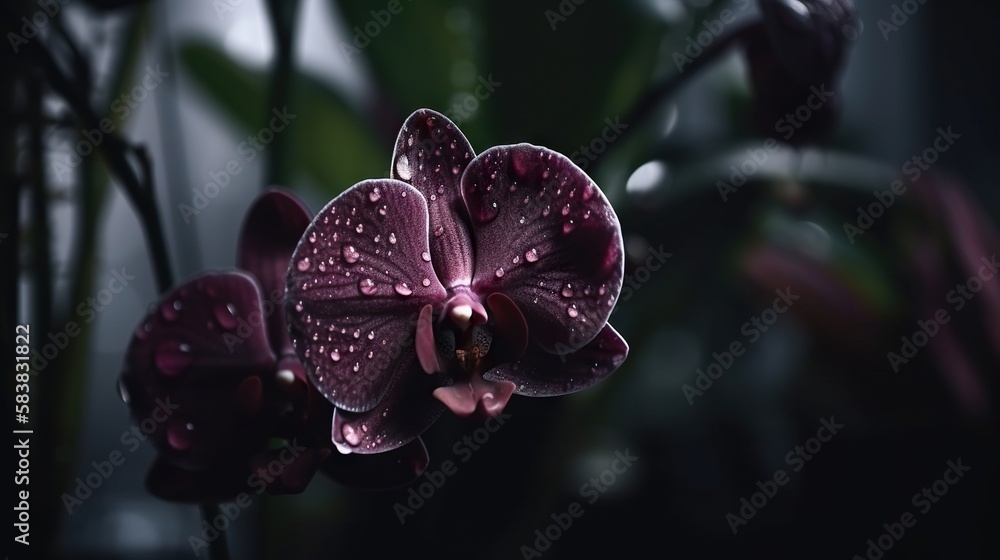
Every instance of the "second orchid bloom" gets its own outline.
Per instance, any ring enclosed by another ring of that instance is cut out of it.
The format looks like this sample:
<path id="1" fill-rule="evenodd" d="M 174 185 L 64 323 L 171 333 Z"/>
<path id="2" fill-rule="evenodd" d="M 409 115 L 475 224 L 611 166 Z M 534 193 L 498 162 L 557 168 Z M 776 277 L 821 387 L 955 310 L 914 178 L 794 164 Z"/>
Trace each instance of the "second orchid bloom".
<path id="1" fill-rule="evenodd" d="M 625 360 L 629 346 L 607 322 L 621 290 L 624 255 L 619 219 L 598 186 L 568 158 L 546 148 L 525 144 L 493 147 L 476 156 L 460 129 L 443 115 L 424 109 L 409 116 L 397 138 L 389 179 L 366 180 L 351 187 L 323 208 L 308 226 L 292 256 L 287 275 L 286 301 L 290 336 L 312 382 L 336 408 L 331 438 L 342 452 L 381 453 L 407 444 L 430 426 L 447 407 L 459 416 L 499 415 L 513 393 L 530 396 L 556 396 L 584 389 L 605 378 Z"/>

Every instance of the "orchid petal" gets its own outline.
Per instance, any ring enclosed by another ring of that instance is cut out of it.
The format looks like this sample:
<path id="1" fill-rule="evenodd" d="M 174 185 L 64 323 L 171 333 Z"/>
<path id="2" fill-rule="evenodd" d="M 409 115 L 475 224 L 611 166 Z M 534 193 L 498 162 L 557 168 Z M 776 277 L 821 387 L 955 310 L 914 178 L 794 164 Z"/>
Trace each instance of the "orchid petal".
<path id="1" fill-rule="evenodd" d="M 472 220 L 476 254 L 473 290 L 480 294 L 500 292 L 511 298 L 524 314 L 532 338 L 546 350 L 563 352 L 578 349 L 594 338 L 606 323 L 620 292 L 623 275 L 624 255 L 621 231 L 617 216 L 601 191 L 585 173 L 567 158 L 548 149 L 525 144 L 492 148 L 481 154 L 471 163 L 462 179 L 463 194 Z"/>
<path id="2" fill-rule="evenodd" d="M 241 450 L 251 449 L 259 440 L 258 430 L 253 429 L 255 411 L 260 409 L 259 392 L 252 378 L 273 376 L 276 362 L 267 341 L 263 308 L 257 282 L 241 271 L 208 274 L 197 277 L 168 293 L 143 320 L 134 335 L 127 352 L 121 381 L 134 418 L 140 420 L 168 415 L 166 422 L 156 422 L 150 438 L 165 457 L 177 464 L 193 468 L 216 464 Z"/>
<path id="3" fill-rule="evenodd" d="M 273 307 L 280 309 L 284 298 L 284 282 L 292 252 L 311 220 L 311 213 L 299 199 L 290 193 L 279 190 L 270 190 L 257 198 L 248 211 L 240 236 L 238 260 L 237 266 L 248 271 L 258 279 L 263 289 L 263 294 Z M 275 352 L 280 355 L 293 352 L 292 345 L 288 338 L 284 313 L 279 312 L 268 315 L 268 337 Z"/>
<path id="4" fill-rule="evenodd" d="M 444 406 L 432 397 L 432 391 L 443 383 L 442 375 L 431 376 L 423 372 L 417 360 L 412 360 L 409 370 L 391 377 L 384 399 L 373 410 L 357 413 L 337 409 L 334 414 L 332 430 L 332 441 L 342 453 L 357 453 L 366 454 L 381 453 L 402 447 L 415 439 L 435 421 L 444 410 Z"/>
<path id="5" fill-rule="evenodd" d="M 517 394 L 535 397 L 557 396 L 574 392 L 590 387 L 607 377 L 622 364 L 628 353 L 628 345 L 611 325 L 606 325 L 589 344 L 571 354 L 552 354 L 530 347 L 524 358 L 518 362 L 506 363 L 492 369 L 484 374 L 484 379 L 496 381 L 509 381 L 515 384 Z"/>
<path id="6" fill-rule="evenodd" d="M 425 305 L 443 302 L 446 294 L 429 262 L 420 256 L 428 251 L 426 202 L 417 190 L 403 182 L 391 180 L 370 180 L 359 183 L 330 202 L 314 219 L 294 252 L 288 271 L 287 309 L 292 341 L 313 383 L 323 395 L 340 409 L 356 412 L 370 410 L 383 400 L 393 375 L 405 373 L 415 361 L 413 342 L 418 314 Z"/>
<path id="7" fill-rule="evenodd" d="M 391 178 L 405 181 L 420 191 L 428 202 L 430 233 L 430 255 L 442 284 L 447 287 L 470 284 L 473 267 L 473 254 L 467 220 L 459 186 L 461 176 L 475 154 L 470 144 L 458 127 L 443 115 L 428 109 L 422 109 L 413 113 L 404 123 L 397 139 L 390 170 Z"/>

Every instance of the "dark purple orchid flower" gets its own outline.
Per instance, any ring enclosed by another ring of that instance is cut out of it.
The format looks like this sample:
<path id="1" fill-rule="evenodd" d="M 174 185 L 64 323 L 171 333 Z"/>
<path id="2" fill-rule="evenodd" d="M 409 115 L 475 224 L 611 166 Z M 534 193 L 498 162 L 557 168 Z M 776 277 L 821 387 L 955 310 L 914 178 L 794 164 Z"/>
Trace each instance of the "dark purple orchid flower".
<path id="1" fill-rule="evenodd" d="M 429 459 L 419 439 L 390 457 L 370 458 L 362 469 L 358 459 L 336 456 L 327 461 L 331 448 L 328 432 L 334 408 L 312 388 L 289 340 L 285 325 L 283 280 L 293 248 L 310 221 L 310 213 L 297 198 L 275 189 L 260 197 L 250 209 L 241 234 L 238 270 L 204 273 L 180 285 L 164 297 L 142 321 L 129 346 L 119 386 L 141 431 L 151 439 L 161 455 L 149 473 L 148 486 L 154 494 L 169 500 L 197 502 L 220 501 L 235 497 L 240 491 L 268 489 L 272 493 L 300 493 L 319 469 L 347 483 L 363 486 L 391 486 L 407 482 L 421 472 Z M 280 438 L 288 442 L 269 449 L 268 442 Z"/>
<path id="2" fill-rule="evenodd" d="M 623 244 L 618 218 L 597 185 L 569 159 L 546 148 L 525 144 L 494 147 L 477 156 L 457 126 L 438 112 L 423 109 L 409 116 L 398 137 L 391 166 L 391 178 L 359 182 L 329 203 L 306 230 L 293 255 L 286 280 L 290 335 L 312 381 L 336 408 L 331 438 L 342 452 L 381 453 L 409 443 L 433 423 L 446 407 L 461 417 L 500 414 L 511 395 L 556 396 L 592 386 L 615 370 L 627 356 L 628 346 L 607 321 L 619 295 L 623 272 Z"/>

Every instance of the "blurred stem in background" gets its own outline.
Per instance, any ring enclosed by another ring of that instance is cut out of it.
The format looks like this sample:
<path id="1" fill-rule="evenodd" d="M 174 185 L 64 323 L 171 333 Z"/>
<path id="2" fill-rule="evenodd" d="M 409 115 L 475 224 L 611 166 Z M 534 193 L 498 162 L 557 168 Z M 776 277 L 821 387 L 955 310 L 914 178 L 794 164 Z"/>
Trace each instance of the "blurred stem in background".
<path id="1" fill-rule="evenodd" d="M 288 104 L 294 75 L 294 34 L 299 4 L 299 0 L 266 0 L 275 49 L 274 60 L 270 83 L 269 104 L 265 111 L 265 122 L 270 119 L 272 108 L 281 111 Z M 276 134 L 269 148 L 263 188 L 267 188 L 272 185 L 286 185 L 290 179 L 287 134 Z"/>

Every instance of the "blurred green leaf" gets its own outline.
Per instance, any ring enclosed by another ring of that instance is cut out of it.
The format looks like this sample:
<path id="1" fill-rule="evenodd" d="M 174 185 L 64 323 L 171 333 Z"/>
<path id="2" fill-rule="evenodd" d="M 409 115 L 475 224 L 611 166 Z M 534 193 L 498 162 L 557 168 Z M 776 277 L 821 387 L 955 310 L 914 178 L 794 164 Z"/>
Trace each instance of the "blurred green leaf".
<path id="1" fill-rule="evenodd" d="M 496 97 L 501 111 L 502 142 L 529 141 L 569 154 L 601 133 L 607 119 L 624 116 L 639 95 L 648 86 L 658 56 L 664 25 L 650 14 L 638 12 L 632 5 L 592 2 L 580 3 L 555 1 L 513 0 L 501 3 L 490 3 L 486 16 L 489 23 L 489 68 L 503 84 Z M 639 123 L 622 123 L 628 127 L 625 136 L 637 128 Z"/>
<path id="2" fill-rule="evenodd" d="M 386 176 L 392 147 L 378 142 L 372 130 L 337 92 L 311 76 L 299 73 L 295 77 L 288 112 L 297 116 L 289 125 L 291 169 L 313 183 L 331 196 L 338 194 L 360 180 Z M 266 106 L 268 73 L 244 68 L 228 57 L 217 46 L 204 42 L 190 42 L 180 47 L 180 57 L 184 67 L 226 114 L 251 133 L 267 126 L 271 109 Z"/>
<path id="3" fill-rule="evenodd" d="M 337 56 L 345 56 L 351 64 L 367 63 L 371 68 L 377 86 L 396 106 L 400 119 L 418 108 L 430 108 L 445 114 L 457 123 L 476 146 L 489 140 L 484 133 L 493 101 L 475 99 L 475 107 L 470 111 L 455 109 L 456 105 L 474 95 L 480 78 L 487 79 L 493 69 L 481 65 L 481 26 L 479 3 L 455 0 L 389 1 L 334 0 L 332 4 L 346 21 L 348 39 L 342 44 Z M 395 14 L 388 12 L 394 6 Z"/>

